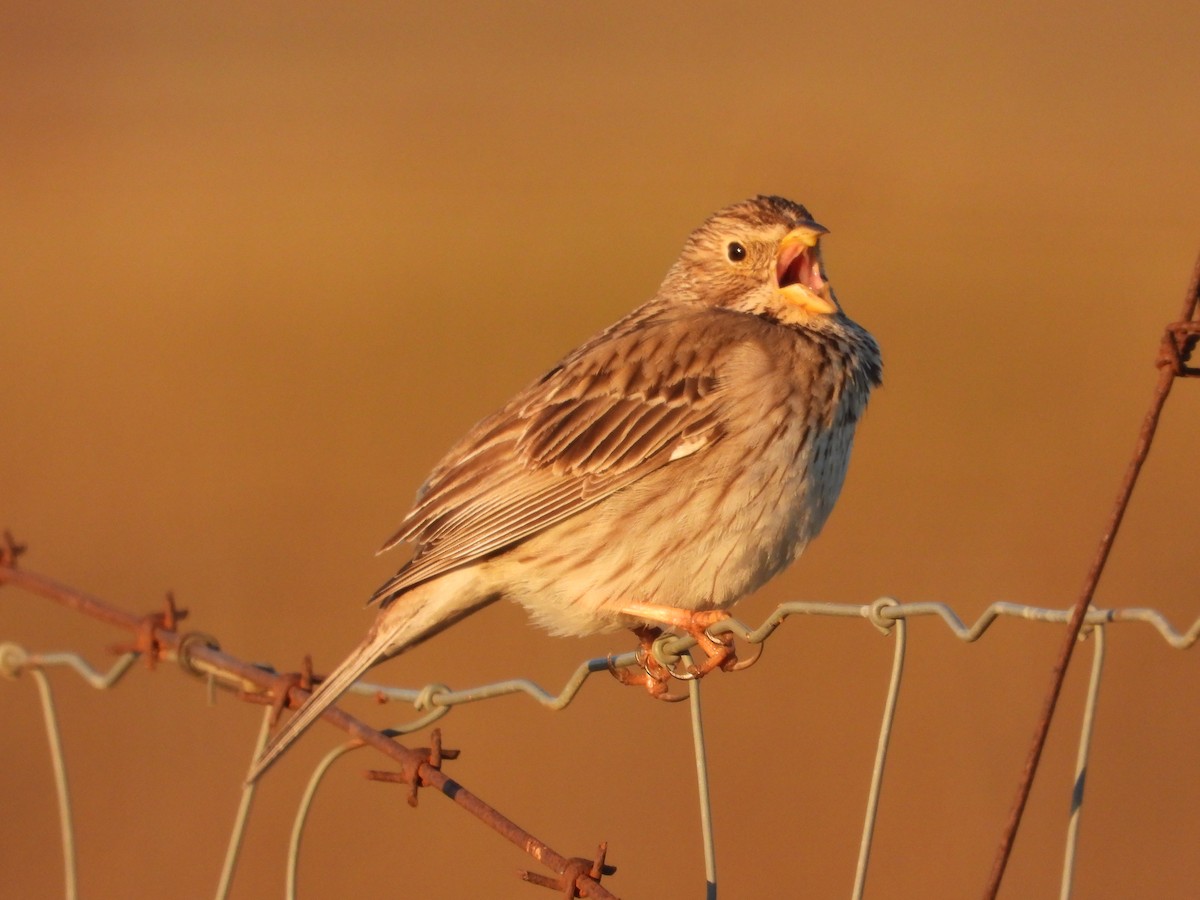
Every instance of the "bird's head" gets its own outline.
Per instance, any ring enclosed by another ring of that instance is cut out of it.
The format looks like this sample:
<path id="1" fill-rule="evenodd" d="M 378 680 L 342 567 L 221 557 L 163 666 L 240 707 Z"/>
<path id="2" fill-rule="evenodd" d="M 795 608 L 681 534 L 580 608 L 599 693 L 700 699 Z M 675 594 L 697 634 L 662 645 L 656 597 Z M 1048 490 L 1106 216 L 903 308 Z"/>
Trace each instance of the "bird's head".
<path id="1" fill-rule="evenodd" d="M 689 237 L 681 255 L 663 285 L 674 296 L 771 318 L 786 324 L 812 324 L 841 311 L 825 273 L 821 257 L 820 239 L 828 230 L 816 222 L 803 206 L 780 197 L 761 196 L 732 205 L 714 214 Z"/>

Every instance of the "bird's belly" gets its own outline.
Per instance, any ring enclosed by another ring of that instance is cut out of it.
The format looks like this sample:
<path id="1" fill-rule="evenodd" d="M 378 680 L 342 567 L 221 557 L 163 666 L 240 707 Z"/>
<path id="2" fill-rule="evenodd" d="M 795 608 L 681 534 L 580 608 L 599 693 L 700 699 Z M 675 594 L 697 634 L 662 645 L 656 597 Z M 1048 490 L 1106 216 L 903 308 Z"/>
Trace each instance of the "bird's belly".
<path id="1" fill-rule="evenodd" d="M 535 620 L 555 633 L 580 635 L 613 630 L 630 623 L 618 613 L 624 603 L 641 602 L 692 610 L 726 608 L 766 582 L 793 561 L 821 528 L 844 474 L 827 463 L 845 456 L 806 442 L 799 427 L 747 464 L 744 459 L 712 459 L 703 466 L 669 466 L 603 503 L 536 536 L 505 555 L 510 597 L 525 604 Z M 680 483 L 690 485 L 686 493 L 680 491 Z"/>

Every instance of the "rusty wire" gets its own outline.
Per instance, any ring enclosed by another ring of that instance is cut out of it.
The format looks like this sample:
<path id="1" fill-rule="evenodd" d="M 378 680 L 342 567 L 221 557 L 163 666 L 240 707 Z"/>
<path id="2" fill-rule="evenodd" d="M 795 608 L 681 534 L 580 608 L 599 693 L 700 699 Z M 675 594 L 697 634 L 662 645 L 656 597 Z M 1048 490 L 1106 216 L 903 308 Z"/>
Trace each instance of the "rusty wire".
<path id="1" fill-rule="evenodd" d="M 556 877 L 538 876 L 571 896 L 611 899 L 614 895 L 600 884 L 600 877 L 616 870 L 602 863 L 597 870 L 590 860 L 584 867 L 577 858 L 566 857 L 523 829 L 460 784 L 449 779 L 426 753 L 408 748 L 334 706 L 322 718 L 400 763 L 402 781 L 435 789 L 554 872 Z M 6 548 L 0 554 L 0 585 L 12 584 L 134 634 L 134 648 L 152 668 L 157 661 L 185 646 L 183 636 L 174 628 L 186 613 L 175 608 L 169 597 L 166 611 L 141 617 L 116 608 L 99 599 L 36 574 L 15 567 L 15 560 L 21 550 L 9 537 Z M 199 641 L 186 645 L 189 666 L 213 674 L 220 684 L 250 702 L 268 702 L 274 690 L 282 702 L 297 707 L 308 695 L 296 678 L 281 676 L 243 661 Z"/>
<path id="2" fill-rule="evenodd" d="M 1155 361 L 1158 378 L 1131 457 L 1094 559 L 1085 579 L 1083 588 L 1071 612 L 1060 653 L 1052 671 L 1051 682 L 1018 785 L 1015 799 L 1004 830 L 984 893 L 985 900 L 995 900 L 1003 877 L 1029 796 L 1077 638 L 1104 570 L 1143 465 L 1149 453 L 1161 414 L 1176 378 L 1200 376 L 1200 369 L 1189 365 L 1190 356 L 1200 338 L 1200 323 L 1196 317 L 1200 302 L 1200 259 L 1198 257 L 1179 318 L 1165 328 Z"/>

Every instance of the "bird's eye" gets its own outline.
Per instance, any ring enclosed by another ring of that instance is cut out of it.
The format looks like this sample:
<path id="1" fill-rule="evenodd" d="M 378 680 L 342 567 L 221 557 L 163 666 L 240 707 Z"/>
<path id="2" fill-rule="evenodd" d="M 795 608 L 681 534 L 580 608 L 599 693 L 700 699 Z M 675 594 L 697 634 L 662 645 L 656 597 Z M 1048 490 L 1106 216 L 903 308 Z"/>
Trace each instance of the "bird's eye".
<path id="1" fill-rule="evenodd" d="M 745 247 L 741 243 L 734 241 L 727 244 L 727 255 L 729 260 L 735 262 L 743 260 L 746 256 L 747 252 Z"/>

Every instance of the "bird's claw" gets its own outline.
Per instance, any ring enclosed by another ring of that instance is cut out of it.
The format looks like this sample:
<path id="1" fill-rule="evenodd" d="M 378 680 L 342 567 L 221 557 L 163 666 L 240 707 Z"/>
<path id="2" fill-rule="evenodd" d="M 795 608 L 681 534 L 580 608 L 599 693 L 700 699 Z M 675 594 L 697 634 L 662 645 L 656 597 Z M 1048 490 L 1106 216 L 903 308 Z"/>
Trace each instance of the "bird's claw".
<path id="1" fill-rule="evenodd" d="M 742 659 L 732 652 L 722 663 L 720 667 L 723 671 L 730 672 L 741 671 L 749 668 L 754 665 L 761 659 L 764 647 L 764 643 L 758 643 L 757 650 L 754 655 L 747 659 Z"/>
<path id="2" fill-rule="evenodd" d="M 616 668 L 611 657 L 609 659 L 609 670 L 622 684 L 643 686 L 651 696 L 665 702 L 679 702 L 687 696 L 670 693 L 669 687 L 672 680 L 686 679 L 692 676 L 677 674 L 674 670 L 674 664 L 665 663 L 656 651 L 655 643 L 665 638 L 661 628 L 649 625 L 642 625 L 632 629 L 639 639 L 640 646 L 635 654 L 637 668 Z M 665 635 L 668 640 L 671 635 Z"/>
<path id="3" fill-rule="evenodd" d="M 643 686 L 651 696 L 665 702 L 677 702 L 686 699 L 686 695 L 671 694 L 668 688 L 672 680 L 681 678 L 668 667 L 659 661 L 653 652 L 649 652 L 643 647 L 636 652 L 637 667 L 616 668 L 610 655 L 608 670 L 621 684 Z"/>
<path id="4" fill-rule="evenodd" d="M 728 631 L 713 635 L 710 630 L 714 624 L 729 619 L 730 615 L 722 610 L 708 610 L 693 613 L 683 628 L 695 639 L 706 658 L 699 663 L 688 667 L 689 673 L 694 677 L 702 677 L 718 667 L 723 671 L 736 671 L 747 667 L 757 661 L 758 655 L 747 662 L 739 661 L 734 644 L 734 635 Z"/>
<path id="5" fill-rule="evenodd" d="M 749 659 L 742 659 L 737 654 L 732 633 L 726 632 L 714 635 L 708 629 L 711 624 L 691 634 L 706 655 L 705 661 L 688 669 L 697 677 L 701 677 L 716 668 L 726 672 L 742 671 L 756 664 L 762 656 L 763 644 L 759 642 L 757 651 Z M 721 614 L 719 618 L 714 618 L 713 621 L 720 621 L 729 616 Z"/>

